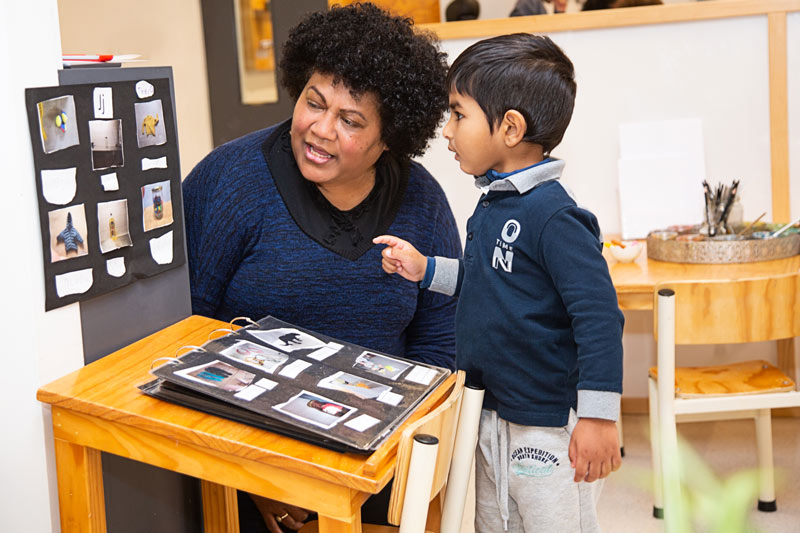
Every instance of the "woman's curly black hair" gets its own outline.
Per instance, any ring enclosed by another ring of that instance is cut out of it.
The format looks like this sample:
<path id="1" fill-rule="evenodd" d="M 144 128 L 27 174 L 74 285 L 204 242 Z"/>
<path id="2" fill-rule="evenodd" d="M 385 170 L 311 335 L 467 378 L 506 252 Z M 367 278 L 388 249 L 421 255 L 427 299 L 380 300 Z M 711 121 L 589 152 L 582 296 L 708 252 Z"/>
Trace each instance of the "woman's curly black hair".
<path id="1" fill-rule="evenodd" d="M 414 31 L 412 19 L 394 16 L 370 3 L 357 3 L 342 7 L 333 7 L 330 11 L 311 13 L 292 29 L 285 45 L 280 63 L 282 82 L 292 98 L 297 99 L 314 72 L 333 76 L 335 81 L 344 83 L 355 97 L 370 92 L 377 96 L 382 127 L 382 140 L 395 157 L 410 157 L 422 155 L 448 107 L 448 94 L 445 84 L 446 54 L 438 50 L 438 39 L 430 32 Z"/>

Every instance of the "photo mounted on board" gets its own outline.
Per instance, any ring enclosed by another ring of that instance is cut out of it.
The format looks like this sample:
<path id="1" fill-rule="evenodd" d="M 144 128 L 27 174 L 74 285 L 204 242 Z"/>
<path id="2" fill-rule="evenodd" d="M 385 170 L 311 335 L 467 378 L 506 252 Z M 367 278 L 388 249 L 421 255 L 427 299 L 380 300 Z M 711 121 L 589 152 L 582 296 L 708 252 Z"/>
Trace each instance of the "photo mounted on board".
<path id="1" fill-rule="evenodd" d="M 79 144 L 79 140 L 74 99 L 72 95 L 61 96 L 37 103 L 37 107 L 42 145 L 44 152 L 48 154 Z"/>
<path id="2" fill-rule="evenodd" d="M 404 371 L 413 364 L 382 355 L 367 351 L 364 351 L 356 360 L 353 367 L 380 376 L 393 380 L 397 379 Z"/>
<path id="3" fill-rule="evenodd" d="M 247 341 L 239 341 L 235 344 L 220 351 L 222 355 L 262 370 L 269 373 L 273 373 L 279 366 L 288 360 L 288 356 L 264 346 Z"/>
<path id="4" fill-rule="evenodd" d="M 151 146 L 164 145 L 167 141 L 165 123 L 163 119 L 163 112 L 161 99 L 157 100 L 134 104 L 138 147 L 141 148 Z"/>
<path id="5" fill-rule="evenodd" d="M 48 212 L 50 241 L 51 263 L 86 255 L 88 254 L 88 245 L 86 241 L 87 233 L 87 225 L 84 204 L 80 204 Z"/>
<path id="6" fill-rule="evenodd" d="M 303 391 L 282 404 L 273 406 L 273 408 L 295 419 L 327 429 L 331 428 L 354 413 L 357 409 L 307 391 Z"/>
<path id="7" fill-rule="evenodd" d="M 121 199 L 121 200 L 99 203 L 97 207 L 99 240 L 101 252 L 106 253 L 114 250 L 132 245 L 129 228 L 127 199 Z"/>
<path id="8" fill-rule="evenodd" d="M 247 330 L 247 332 L 262 341 L 279 350 L 286 352 L 291 352 L 304 349 L 316 349 L 327 345 L 326 343 L 316 337 L 294 328 L 277 328 L 269 330 Z"/>
<path id="9" fill-rule="evenodd" d="M 93 170 L 97 170 L 115 167 L 122 167 L 124 164 L 123 147 L 122 126 L 122 121 L 118 119 L 113 120 L 93 120 L 89 121 L 89 131 L 91 148 L 92 164 Z"/>
<path id="10" fill-rule="evenodd" d="M 250 384 L 253 380 L 255 375 L 251 373 L 237 368 L 219 360 L 209 363 L 174 372 L 175 374 L 191 381 L 204 384 L 224 391 L 233 392 L 239 392 Z"/>
<path id="11" fill-rule="evenodd" d="M 172 224 L 173 220 L 173 214 L 171 198 L 170 181 L 163 181 L 146 185 L 141 188 L 142 200 L 143 226 L 145 232 L 161 227 Z"/>
<path id="12" fill-rule="evenodd" d="M 384 393 L 390 391 L 392 387 L 387 385 L 381 384 L 371 380 L 340 371 L 320 381 L 317 385 L 322 388 L 337 390 L 351 394 L 363 399 L 376 399 Z"/>

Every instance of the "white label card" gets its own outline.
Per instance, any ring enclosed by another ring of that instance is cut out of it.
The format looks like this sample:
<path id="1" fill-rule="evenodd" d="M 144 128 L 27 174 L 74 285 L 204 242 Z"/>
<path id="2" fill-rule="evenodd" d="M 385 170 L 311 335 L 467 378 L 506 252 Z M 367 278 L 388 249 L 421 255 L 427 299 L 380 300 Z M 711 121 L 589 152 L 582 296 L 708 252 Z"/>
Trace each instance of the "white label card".
<path id="1" fill-rule="evenodd" d="M 380 395 L 377 399 L 378 401 L 394 406 L 396 406 L 403 400 L 403 396 L 389 391 L 386 391 Z"/>
<path id="2" fill-rule="evenodd" d="M 281 375 L 293 379 L 297 377 L 301 372 L 313 364 L 306 361 L 301 360 L 297 360 L 292 363 L 284 367 L 279 373 Z"/>
<path id="3" fill-rule="evenodd" d="M 234 397 L 247 401 L 250 401 L 257 397 L 266 391 L 267 389 L 258 386 L 254 384 L 246 387 L 234 395 Z"/>
<path id="4" fill-rule="evenodd" d="M 95 118 L 100 119 L 109 119 L 113 118 L 112 88 L 108 87 L 98 87 L 93 90 L 94 112 Z"/>
<path id="5" fill-rule="evenodd" d="M 322 361 L 332 355 L 338 352 L 343 346 L 343 345 L 332 342 L 325 346 L 318 349 L 308 354 L 307 357 L 314 359 L 318 361 Z"/>
<path id="6" fill-rule="evenodd" d="M 173 259 L 173 232 L 171 231 L 157 238 L 151 239 L 149 242 L 151 254 L 155 262 L 162 265 L 171 263 Z"/>
<path id="7" fill-rule="evenodd" d="M 378 423 L 379 420 L 371 416 L 363 414 L 349 421 L 344 424 L 345 426 L 355 430 L 355 431 L 362 432 Z"/>
<path id="8" fill-rule="evenodd" d="M 81 294 L 89 290 L 93 284 L 93 277 L 92 268 L 81 270 L 58 275 L 55 276 L 56 292 L 59 297 L 75 294 Z"/>
<path id="9" fill-rule="evenodd" d="M 117 258 L 108 259 L 106 262 L 106 266 L 108 274 L 114 277 L 120 277 L 125 274 L 126 270 L 125 261 L 125 257 L 115 257 Z"/>
<path id="10" fill-rule="evenodd" d="M 167 168 L 167 158 L 168 157 L 164 156 L 159 158 L 142 158 L 141 161 L 142 171 L 158 168 Z"/>
<path id="11" fill-rule="evenodd" d="M 102 175 L 100 177 L 103 190 L 107 192 L 111 191 L 115 191 L 119 190 L 119 185 L 118 180 L 116 172 L 108 174 Z"/>
<path id="12" fill-rule="evenodd" d="M 41 170 L 43 196 L 49 203 L 59 205 L 65 205 L 69 203 L 74 199 L 77 188 L 76 177 L 76 167 L 71 168 L 48 170 Z"/>
<path id="13" fill-rule="evenodd" d="M 405 380 L 425 385 L 429 385 L 436 375 L 437 371 L 433 369 L 420 366 L 415 366 L 408 374 L 405 378 Z"/>

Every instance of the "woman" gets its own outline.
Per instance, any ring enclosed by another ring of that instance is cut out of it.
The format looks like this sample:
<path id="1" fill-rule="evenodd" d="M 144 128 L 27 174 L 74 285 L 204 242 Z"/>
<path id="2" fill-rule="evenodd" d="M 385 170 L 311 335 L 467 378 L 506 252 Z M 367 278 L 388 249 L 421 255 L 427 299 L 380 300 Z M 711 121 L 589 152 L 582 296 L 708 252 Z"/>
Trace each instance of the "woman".
<path id="1" fill-rule="evenodd" d="M 425 254 L 455 257 L 462 253 L 454 218 L 441 188 L 423 167 L 409 158 L 423 154 L 447 107 L 445 54 L 438 51 L 433 36 L 415 32 L 410 20 L 392 16 L 370 4 L 358 4 L 309 15 L 291 31 L 280 64 L 282 82 L 296 102 L 291 120 L 237 139 L 212 151 L 186 178 L 183 188 L 193 313 L 225 320 L 244 315 L 256 319 L 269 314 L 294 324 L 370 348 L 440 366 L 454 367 L 454 299 L 420 290 L 382 272 L 380 249 L 372 244 L 372 237 L 389 232 L 421 244 Z M 301 527 L 304 512 L 270 500 L 255 499 L 270 531 L 277 531 L 278 522 L 292 529 Z"/>

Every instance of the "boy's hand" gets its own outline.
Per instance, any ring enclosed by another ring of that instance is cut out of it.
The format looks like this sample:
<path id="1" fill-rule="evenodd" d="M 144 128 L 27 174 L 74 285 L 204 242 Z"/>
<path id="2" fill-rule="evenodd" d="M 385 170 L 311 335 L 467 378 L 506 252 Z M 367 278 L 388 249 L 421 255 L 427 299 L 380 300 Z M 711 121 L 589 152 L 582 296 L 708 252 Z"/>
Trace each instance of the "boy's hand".
<path id="1" fill-rule="evenodd" d="M 571 465 L 575 470 L 574 482 L 582 481 L 591 482 L 607 477 L 612 471 L 618 470 L 621 464 L 620 448 L 617 429 L 614 421 L 594 418 L 580 418 L 573 431 L 569 447 L 569 454 Z"/>
<path id="2" fill-rule="evenodd" d="M 427 258 L 420 253 L 408 242 L 390 235 L 382 235 L 373 239 L 373 244 L 386 244 L 387 246 L 382 252 L 382 266 L 385 272 L 389 274 L 397 273 L 407 280 L 417 282 L 423 280 L 427 266 Z"/>

